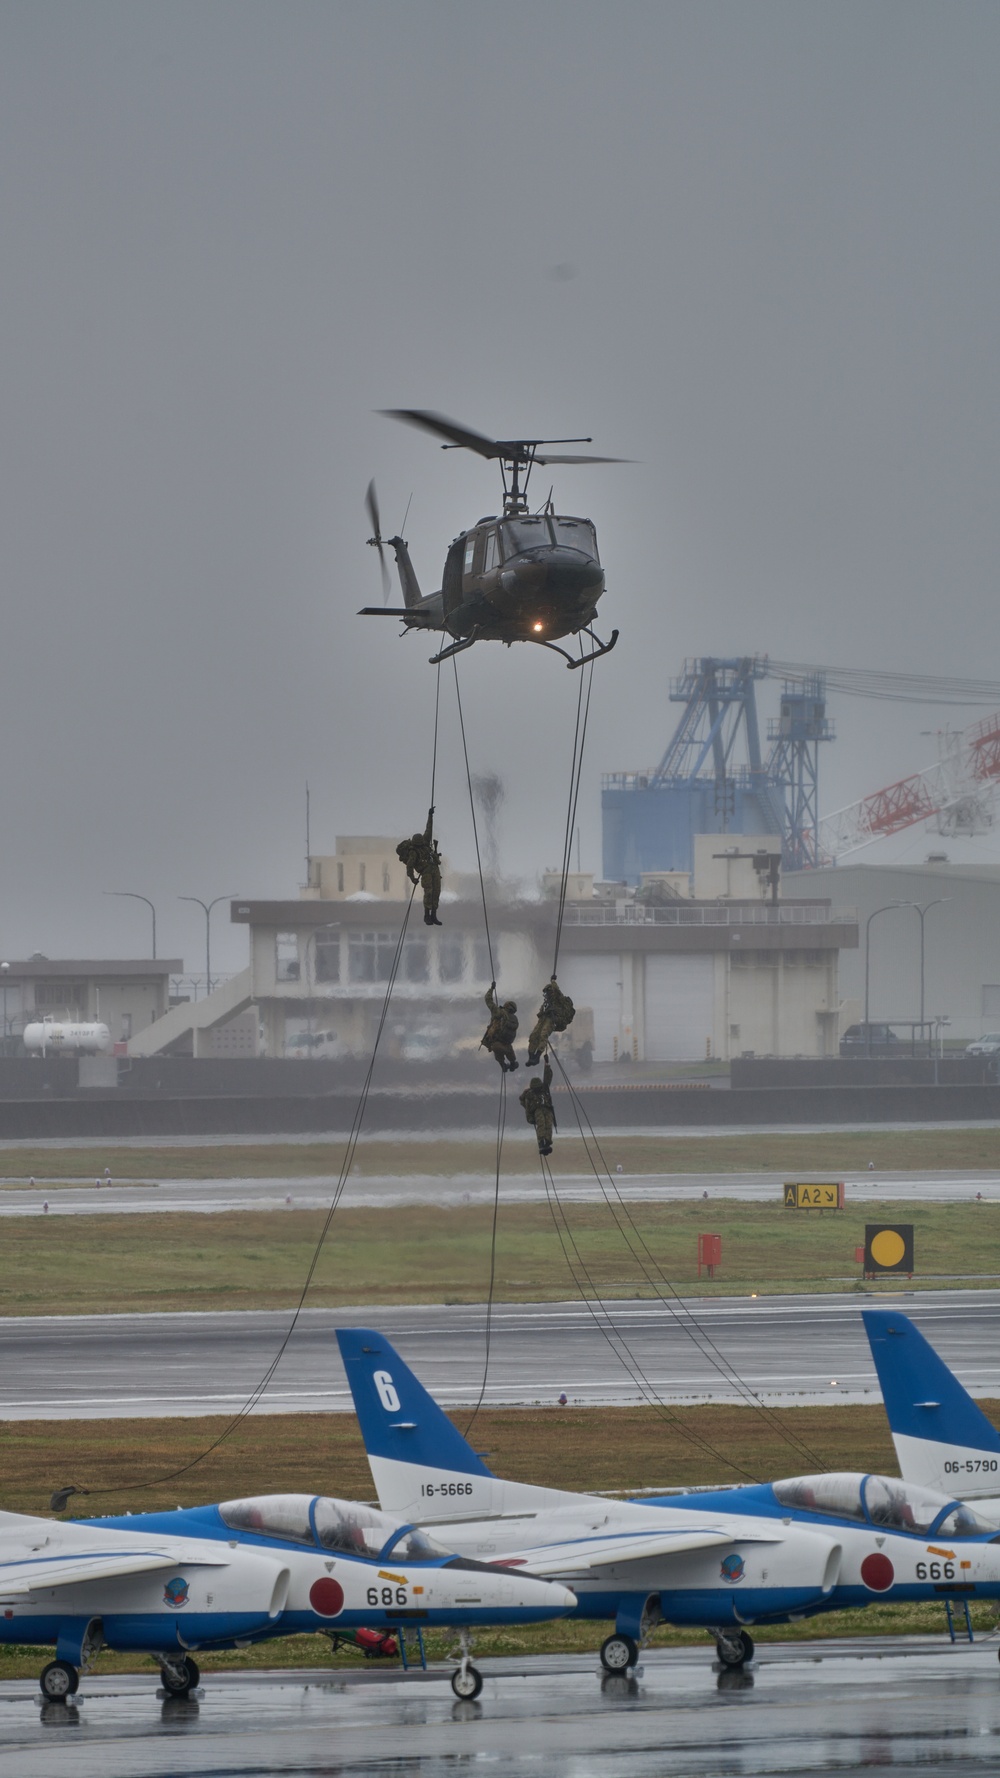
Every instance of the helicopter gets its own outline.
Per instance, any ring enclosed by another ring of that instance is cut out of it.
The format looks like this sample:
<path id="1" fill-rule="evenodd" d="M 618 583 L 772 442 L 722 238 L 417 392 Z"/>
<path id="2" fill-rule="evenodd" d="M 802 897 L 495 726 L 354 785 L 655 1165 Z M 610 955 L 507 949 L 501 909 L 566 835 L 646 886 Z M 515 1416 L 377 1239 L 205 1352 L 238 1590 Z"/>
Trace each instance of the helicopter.
<path id="1" fill-rule="evenodd" d="M 588 439 L 537 439 L 493 440 L 430 410 L 381 410 L 386 415 L 445 439 L 444 449 L 464 448 L 500 464 L 504 495 L 502 515 L 485 517 L 454 539 L 447 553 L 440 592 L 422 595 L 405 540 L 399 535 L 383 540 L 374 481 L 368 487 L 366 502 L 374 533 L 367 542 L 379 552 L 385 602 L 390 580 L 383 545 L 393 550 L 404 601 L 403 607 L 364 607 L 359 614 L 400 618 L 406 629 L 442 631 L 455 638 L 430 660 L 435 665 L 473 646 L 477 641 L 532 642 L 562 655 L 573 669 L 610 652 L 618 641 L 618 629 L 604 644 L 591 628 L 605 584 L 593 525 L 588 519 L 557 514 L 550 498 L 539 512 L 529 513 L 526 492 L 532 468 L 536 465 L 618 462 L 622 459 L 582 455 L 551 454 L 548 446 L 592 442 Z M 582 632 L 592 640 L 594 649 L 575 658 L 555 640 Z"/>

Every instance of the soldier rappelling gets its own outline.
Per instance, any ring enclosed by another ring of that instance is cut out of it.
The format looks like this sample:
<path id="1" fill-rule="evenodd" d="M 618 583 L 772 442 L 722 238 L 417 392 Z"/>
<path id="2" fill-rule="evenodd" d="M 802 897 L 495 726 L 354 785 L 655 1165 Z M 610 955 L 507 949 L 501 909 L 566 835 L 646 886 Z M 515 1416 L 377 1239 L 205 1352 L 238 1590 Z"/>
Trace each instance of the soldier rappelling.
<path id="1" fill-rule="evenodd" d="M 494 1056 L 503 1072 L 512 1071 L 518 1067 L 518 1062 L 512 1046 L 518 1030 L 517 1010 L 515 1001 L 509 1000 L 501 1004 L 496 996 L 496 983 L 494 979 L 484 997 L 491 1014 L 490 1020 L 479 1047 L 486 1047 Z"/>
<path id="2" fill-rule="evenodd" d="M 555 1126 L 555 1117 L 550 1090 L 553 1074 L 547 1058 L 543 1078 L 533 1077 L 520 1097 L 520 1102 L 525 1110 L 526 1119 L 535 1129 L 540 1155 L 546 1156 L 552 1153 L 552 1139 Z"/>
<path id="3" fill-rule="evenodd" d="M 542 990 L 542 1004 L 539 1009 L 535 1025 L 529 1037 L 527 1062 L 529 1066 L 536 1066 L 547 1047 L 552 1033 L 566 1030 L 576 1014 L 573 1000 L 559 989 L 555 974 Z"/>
<path id="4" fill-rule="evenodd" d="M 437 844 L 433 837 L 433 818 L 435 811 L 433 805 L 429 811 L 426 828 L 423 834 L 415 834 L 399 843 L 396 849 L 397 855 L 406 868 L 408 880 L 414 885 L 420 884 L 423 891 L 424 923 L 430 925 L 442 925 L 437 915 L 441 892 L 441 862 Z"/>

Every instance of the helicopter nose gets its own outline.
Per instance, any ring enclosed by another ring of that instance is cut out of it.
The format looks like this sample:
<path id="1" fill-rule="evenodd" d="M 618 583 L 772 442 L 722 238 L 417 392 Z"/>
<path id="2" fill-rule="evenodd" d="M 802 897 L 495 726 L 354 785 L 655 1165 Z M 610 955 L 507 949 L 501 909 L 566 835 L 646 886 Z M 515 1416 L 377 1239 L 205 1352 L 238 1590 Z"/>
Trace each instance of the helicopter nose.
<path id="1" fill-rule="evenodd" d="M 603 582 L 603 570 L 599 562 L 582 552 L 565 549 L 556 549 L 551 552 L 547 565 L 548 571 L 547 579 L 551 587 L 567 593 L 588 593 Z"/>

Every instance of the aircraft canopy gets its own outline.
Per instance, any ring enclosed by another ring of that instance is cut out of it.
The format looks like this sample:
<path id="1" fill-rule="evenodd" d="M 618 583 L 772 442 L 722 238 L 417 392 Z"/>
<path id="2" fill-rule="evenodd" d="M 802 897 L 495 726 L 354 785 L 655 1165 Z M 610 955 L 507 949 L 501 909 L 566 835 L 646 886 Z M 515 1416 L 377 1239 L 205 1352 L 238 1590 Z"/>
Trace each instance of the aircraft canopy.
<path id="1" fill-rule="evenodd" d="M 219 1509 L 223 1522 L 231 1529 L 369 1559 L 388 1558 L 390 1552 L 397 1562 L 415 1563 L 441 1560 L 453 1552 L 438 1544 L 422 1529 L 401 1523 L 398 1519 L 361 1503 L 329 1497 L 288 1494 L 256 1497 L 223 1503 Z"/>
<path id="2" fill-rule="evenodd" d="M 969 1506 L 930 1489 L 900 1479 L 853 1473 L 831 1473 L 780 1480 L 773 1484 L 773 1492 L 779 1504 L 792 1508 L 869 1524 L 894 1531 L 950 1537 L 984 1535 L 996 1529 L 982 1520 Z"/>

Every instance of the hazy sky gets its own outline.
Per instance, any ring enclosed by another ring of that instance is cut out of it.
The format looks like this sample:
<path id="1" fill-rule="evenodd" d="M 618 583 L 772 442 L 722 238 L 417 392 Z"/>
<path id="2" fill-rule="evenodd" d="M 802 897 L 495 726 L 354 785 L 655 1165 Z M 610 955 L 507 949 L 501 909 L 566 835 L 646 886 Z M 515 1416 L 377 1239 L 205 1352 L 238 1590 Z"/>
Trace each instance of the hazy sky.
<path id="1" fill-rule="evenodd" d="M 407 529 L 424 590 L 435 589 L 450 536 L 497 505 L 493 469 L 374 415 L 381 406 L 432 406 L 498 435 L 583 433 L 636 465 L 555 472 L 558 504 L 595 518 L 609 580 L 601 625 L 621 627 L 619 649 L 597 669 L 581 810 L 583 864 L 600 869 L 599 772 L 656 763 L 676 719 L 667 684 L 691 653 L 748 653 L 1000 678 L 997 632 L 998 251 L 1000 11 L 995 4 L 909 0 L 571 0 L 143 0 L 4 0 L 0 7 L 0 346 L 4 608 L 1 951 L 131 955 L 148 948 L 145 909 L 104 899 L 103 888 L 137 889 L 158 903 L 161 951 L 200 960 L 204 920 L 176 895 L 294 895 L 304 867 L 303 784 L 313 788 L 313 850 L 332 850 L 335 833 L 410 830 L 428 804 L 434 685 L 427 641 L 354 614 L 380 592 L 362 501 L 374 473 L 390 530 L 413 495 Z M 559 859 L 575 681 L 553 656 L 487 644 L 460 661 L 474 770 L 497 769 L 508 782 L 503 851 L 510 870 L 529 873 Z M 821 802 L 829 809 L 930 761 L 943 712 L 836 700 Z M 438 800 L 443 848 L 462 865 L 472 854 L 450 676 L 444 679 Z M 215 962 L 240 967 L 246 938 L 219 921 Z"/>

